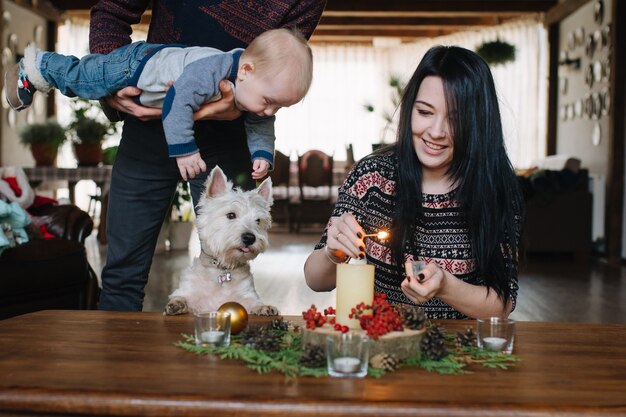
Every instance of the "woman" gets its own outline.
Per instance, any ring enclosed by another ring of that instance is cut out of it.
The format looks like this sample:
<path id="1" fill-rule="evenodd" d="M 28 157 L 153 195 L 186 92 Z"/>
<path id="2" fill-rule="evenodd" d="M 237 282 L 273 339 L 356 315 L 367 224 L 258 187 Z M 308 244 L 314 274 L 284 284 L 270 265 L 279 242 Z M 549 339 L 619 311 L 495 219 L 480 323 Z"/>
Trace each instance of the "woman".
<path id="1" fill-rule="evenodd" d="M 336 286 L 336 263 L 346 262 L 351 258 L 365 258 L 376 267 L 375 290 L 385 293 L 391 303 L 420 305 L 430 318 L 453 319 L 473 317 L 508 316 L 514 308 L 517 295 L 517 270 L 522 209 L 522 199 L 513 169 L 506 153 L 495 86 L 488 65 L 476 54 L 464 48 L 437 46 L 427 52 L 406 87 L 401 103 L 397 143 L 365 158 L 356 165 L 340 189 L 338 202 L 321 240 L 305 263 L 305 279 L 314 291 L 330 291 Z M 404 264 L 410 261 L 426 261 L 426 267 L 416 276 L 406 274 Z M 382 230 L 391 232 L 388 240 L 365 236 Z"/>

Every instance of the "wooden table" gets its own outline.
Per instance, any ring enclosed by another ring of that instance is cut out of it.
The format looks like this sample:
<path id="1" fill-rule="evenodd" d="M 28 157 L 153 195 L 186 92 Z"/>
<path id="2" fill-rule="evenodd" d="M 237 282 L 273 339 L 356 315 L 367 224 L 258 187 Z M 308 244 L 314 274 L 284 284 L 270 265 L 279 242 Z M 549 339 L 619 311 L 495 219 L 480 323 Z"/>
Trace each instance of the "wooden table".
<path id="1" fill-rule="evenodd" d="M 402 369 L 378 379 L 288 378 L 278 373 L 258 375 L 238 362 L 198 356 L 174 346 L 183 333 L 192 333 L 192 317 L 165 317 L 158 313 L 121 313 L 90 311 L 44 311 L 0 321 L 0 414 L 38 415 L 195 416 L 427 416 L 528 416 L 626 415 L 626 325 L 520 322 L 517 327 L 515 350 L 523 360 L 518 366 L 508 371 L 476 368 L 473 374 L 460 376 L 440 375 L 419 369 Z M 448 331 L 463 329 L 469 322 L 443 322 Z"/>

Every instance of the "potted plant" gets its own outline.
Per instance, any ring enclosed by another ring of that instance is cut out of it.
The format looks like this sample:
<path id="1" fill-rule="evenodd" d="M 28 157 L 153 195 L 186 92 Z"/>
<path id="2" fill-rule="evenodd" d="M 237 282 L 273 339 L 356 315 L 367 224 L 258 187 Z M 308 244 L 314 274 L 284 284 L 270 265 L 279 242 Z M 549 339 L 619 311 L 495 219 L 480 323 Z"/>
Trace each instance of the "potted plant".
<path id="1" fill-rule="evenodd" d="M 476 52 L 479 55 L 490 65 L 494 66 L 504 64 L 515 61 L 516 55 L 516 50 L 515 46 L 497 39 L 494 41 L 484 42 L 477 47 Z"/>
<path id="2" fill-rule="evenodd" d="M 79 166 L 96 166 L 101 162 L 103 157 L 102 144 L 107 135 L 116 132 L 116 126 L 114 123 L 101 121 L 96 106 L 88 100 L 80 98 L 72 101 L 72 106 L 74 119 L 69 126 L 73 133 L 73 140 L 74 150 Z"/>
<path id="3" fill-rule="evenodd" d="M 385 124 L 381 132 L 380 141 L 381 142 L 372 144 L 372 149 L 375 150 L 383 146 L 387 143 L 386 139 L 389 134 L 392 134 L 392 140 L 396 133 L 396 122 L 394 118 L 396 111 L 399 107 L 401 100 L 403 91 L 405 87 L 406 83 L 402 81 L 400 77 L 395 75 L 391 75 L 388 81 L 388 85 L 391 91 L 390 98 L 392 105 L 392 110 L 383 110 L 381 115 L 385 123 Z M 370 103 L 366 103 L 363 107 L 368 112 L 375 113 L 376 109 L 374 105 Z"/>
<path id="4" fill-rule="evenodd" d="M 178 250 L 187 249 L 193 229 L 193 208 L 191 202 L 191 196 L 188 181 L 179 181 L 170 210 L 168 233 L 169 246 L 171 250 Z"/>
<path id="5" fill-rule="evenodd" d="M 187 249 L 193 229 L 193 208 L 191 202 L 191 194 L 189 188 L 189 183 L 185 181 L 180 181 L 177 186 L 174 197 L 167 216 L 161 228 L 154 253 L 161 253 L 167 250 L 168 247 L 167 242 L 169 242 L 169 250 L 182 250 Z"/>
<path id="6" fill-rule="evenodd" d="M 26 126 L 20 130 L 19 134 L 21 143 L 26 146 L 30 147 L 32 155 L 35 160 L 36 166 L 55 166 L 57 154 L 59 147 L 67 140 L 66 129 L 60 125 L 57 121 L 51 119 L 41 123 L 34 123 Z"/>

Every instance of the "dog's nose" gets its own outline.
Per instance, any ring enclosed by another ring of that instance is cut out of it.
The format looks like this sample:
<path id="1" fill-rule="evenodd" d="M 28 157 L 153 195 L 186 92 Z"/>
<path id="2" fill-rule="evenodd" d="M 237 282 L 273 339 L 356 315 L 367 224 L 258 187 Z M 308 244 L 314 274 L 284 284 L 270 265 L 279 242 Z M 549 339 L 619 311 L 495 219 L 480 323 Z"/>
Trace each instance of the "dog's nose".
<path id="1" fill-rule="evenodd" d="M 246 246 L 249 246 L 253 244 L 256 240 L 256 238 L 254 234 L 250 233 L 245 233 L 241 235 L 242 241 Z"/>

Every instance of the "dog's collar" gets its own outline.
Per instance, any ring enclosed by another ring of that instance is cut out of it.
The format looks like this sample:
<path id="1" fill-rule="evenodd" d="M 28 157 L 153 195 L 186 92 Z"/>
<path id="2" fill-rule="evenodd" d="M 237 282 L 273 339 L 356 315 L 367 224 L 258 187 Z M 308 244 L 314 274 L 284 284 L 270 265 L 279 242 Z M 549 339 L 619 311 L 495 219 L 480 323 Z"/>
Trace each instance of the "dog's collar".
<path id="1" fill-rule="evenodd" d="M 218 258 L 209 254 L 201 247 L 201 251 L 205 258 L 209 261 L 210 265 L 223 271 L 217 277 L 217 283 L 221 284 L 232 281 L 232 274 L 230 270 L 219 262 Z"/>

